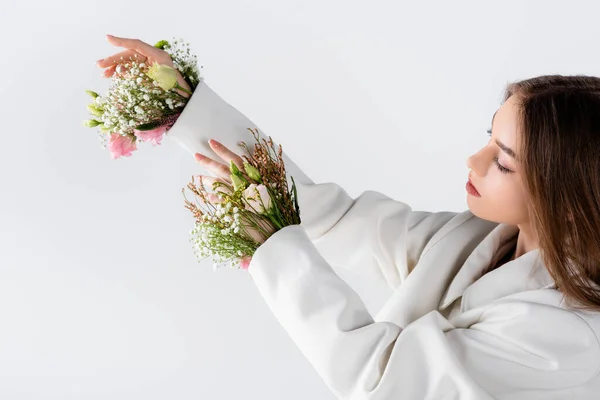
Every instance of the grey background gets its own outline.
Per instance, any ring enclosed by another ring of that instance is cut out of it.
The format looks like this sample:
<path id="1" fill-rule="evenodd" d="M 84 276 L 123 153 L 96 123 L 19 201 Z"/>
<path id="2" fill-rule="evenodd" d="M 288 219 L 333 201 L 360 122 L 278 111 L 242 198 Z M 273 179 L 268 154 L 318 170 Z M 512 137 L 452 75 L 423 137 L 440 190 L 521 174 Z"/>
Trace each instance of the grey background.
<path id="1" fill-rule="evenodd" d="M 169 139 L 159 147 L 143 146 L 131 157 L 113 161 L 100 146 L 95 131 L 80 124 L 88 117 L 86 88 L 103 93 L 109 87 L 95 61 L 121 50 L 105 41 L 105 33 L 142 39 L 152 44 L 161 39 L 184 38 L 198 56 L 207 84 L 284 146 L 285 151 L 317 182 L 334 181 L 354 196 L 370 188 L 411 204 L 415 210 L 466 210 L 467 158 L 488 141 L 487 130 L 506 82 L 543 74 L 599 74 L 597 4 L 591 1 L 443 1 L 407 2 L 234 0 L 165 2 L 155 1 L 1 1 L 0 107 L 2 120 L 0 222 L 0 399 L 299 399 L 330 399 L 334 397 L 271 314 L 247 274 L 237 270 L 212 270 L 210 262 L 196 263 L 188 241 L 192 215 L 183 206 L 181 189 L 198 169 L 192 157 Z M 390 294 L 386 286 L 360 287 L 368 308 L 376 311 Z"/>

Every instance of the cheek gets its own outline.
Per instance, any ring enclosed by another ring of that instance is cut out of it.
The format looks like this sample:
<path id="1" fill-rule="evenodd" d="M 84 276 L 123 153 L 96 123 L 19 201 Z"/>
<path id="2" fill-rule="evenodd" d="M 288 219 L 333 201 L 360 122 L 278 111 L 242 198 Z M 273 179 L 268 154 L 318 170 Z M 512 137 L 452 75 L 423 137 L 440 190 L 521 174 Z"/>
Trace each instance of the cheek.
<path id="1" fill-rule="evenodd" d="M 527 216 L 527 211 L 524 193 L 520 184 L 514 177 L 508 177 L 497 171 L 487 175 L 481 189 L 482 198 L 473 198 L 469 195 L 468 202 L 472 212 L 480 217 L 491 221 L 515 224 L 522 222 Z"/>
<path id="2" fill-rule="evenodd" d="M 525 200 L 523 195 L 522 188 L 513 182 L 509 183 L 505 183 L 499 186 L 498 187 L 499 193 L 498 198 L 509 207 L 517 209 L 523 208 L 525 204 Z"/>
<path id="3" fill-rule="evenodd" d="M 494 167 L 489 170 L 487 175 L 482 183 L 483 187 L 483 192 L 485 192 L 485 196 L 491 201 L 505 201 L 511 198 L 511 199 L 517 196 L 517 192 L 515 190 L 514 180 Z"/>

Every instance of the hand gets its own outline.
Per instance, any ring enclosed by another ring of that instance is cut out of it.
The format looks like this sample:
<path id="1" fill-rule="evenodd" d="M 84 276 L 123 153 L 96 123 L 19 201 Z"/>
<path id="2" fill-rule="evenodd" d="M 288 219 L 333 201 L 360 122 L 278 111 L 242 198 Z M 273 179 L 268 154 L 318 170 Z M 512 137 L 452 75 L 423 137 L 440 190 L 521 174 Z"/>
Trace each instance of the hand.
<path id="1" fill-rule="evenodd" d="M 227 183 L 231 185 L 231 173 L 229 165 L 232 160 L 241 172 L 245 171 L 243 164 L 244 160 L 240 156 L 233 152 L 223 145 L 212 138 L 209 142 L 211 148 L 226 164 L 221 163 L 199 153 L 195 154 L 196 161 L 217 175 L 219 178 L 207 176 L 197 175 L 197 177 L 201 177 L 204 184 L 211 188 L 214 181 L 219 181 Z M 245 229 L 251 237 L 260 243 L 263 243 L 265 239 L 258 231 L 252 228 Z M 247 257 L 240 260 L 239 264 L 241 269 L 247 270 L 253 257 Z M 215 194 L 209 194 L 208 200 L 216 203 L 221 201 Z M 268 230 L 268 225 L 264 224 L 263 228 Z"/>
<path id="2" fill-rule="evenodd" d="M 232 185 L 230 167 L 229 167 L 231 160 L 237 166 L 241 173 L 245 175 L 244 160 L 238 155 L 214 139 L 209 140 L 210 147 L 225 163 L 219 162 L 199 153 L 194 154 L 196 161 L 215 174 L 217 177 L 197 175 L 197 177 L 201 177 L 203 182 L 207 187 L 212 188 L 212 183 L 219 181 Z M 211 201 L 215 199 L 217 197 L 212 197 Z"/>
<path id="3" fill-rule="evenodd" d="M 128 49 L 98 61 L 97 64 L 100 68 L 106 68 L 103 73 L 103 77 L 110 78 L 115 72 L 117 65 L 131 61 L 144 62 L 149 66 L 155 63 L 166 65 L 175 68 L 170 55 L 165 51 L 144 42 L 138 39 L 131 39 L 111 36 L 107 34 L 107 39 L 111 44 Z M 191 92 L 192 90 L 178 70 L 177 72 L 177 80 L 180 86 Z M 186 98 L 190 96 L 188 93 L 177 89 L 178 93 Z"/>

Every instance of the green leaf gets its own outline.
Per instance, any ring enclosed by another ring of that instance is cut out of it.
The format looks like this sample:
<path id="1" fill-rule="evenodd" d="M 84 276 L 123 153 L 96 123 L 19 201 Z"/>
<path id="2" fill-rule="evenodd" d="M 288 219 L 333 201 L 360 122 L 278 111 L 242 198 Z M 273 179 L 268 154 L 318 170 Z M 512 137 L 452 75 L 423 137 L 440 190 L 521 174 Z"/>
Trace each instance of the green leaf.
<path id="1" fill-rule="evenodd" d="M 89 112 L 96 116 L 102 116 L 104 111 L 98 108 L 93 104 L 90 104 L 86 106 Z"/>
<path id="2" fill-rule="evenodd" d="M 138 130 L 141 131 L 147 131 L 152 130 L 161 126 L 162 122 L 163 121 L 155 121 L 151 122 L 139 125 L 134 128 Z"/>
<path id="3" fill-rule="evenodd" d="M 292 189 L 294 197 L 294 204 L 296 212 L 298 216 L 298 220 L 300 221 L 300 217 L 299 216 L 300 212 L 298 203 L 297 190 L 295 182 L 293 176 L 290 176 L 290 177 L 292 181 Z"/>
<path id="4" fill-rule="evenodd" d="M 92 119 L 90 120 L 86 120 L 82 123 L 86 126 L 92 128 L 97 126 L 101 124 L 101 122 L 97 120 Z"/>

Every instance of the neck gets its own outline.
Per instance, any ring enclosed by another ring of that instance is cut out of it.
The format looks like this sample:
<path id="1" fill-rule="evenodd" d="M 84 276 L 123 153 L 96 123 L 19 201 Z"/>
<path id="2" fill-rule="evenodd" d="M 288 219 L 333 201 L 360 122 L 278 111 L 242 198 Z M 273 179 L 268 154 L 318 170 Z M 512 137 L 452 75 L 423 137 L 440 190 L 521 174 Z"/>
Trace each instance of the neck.
<path id="1" fill-rule="evenodd" d="M 537 234 L 536 236 L 529 224 L 517 224 L 519 229 L 515 251 L 511 259 L 513 260 L 528 252 L 539 248 L 538 239 Z"/>

